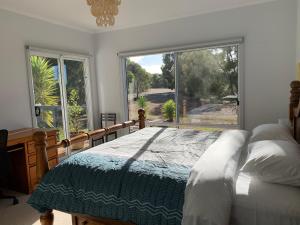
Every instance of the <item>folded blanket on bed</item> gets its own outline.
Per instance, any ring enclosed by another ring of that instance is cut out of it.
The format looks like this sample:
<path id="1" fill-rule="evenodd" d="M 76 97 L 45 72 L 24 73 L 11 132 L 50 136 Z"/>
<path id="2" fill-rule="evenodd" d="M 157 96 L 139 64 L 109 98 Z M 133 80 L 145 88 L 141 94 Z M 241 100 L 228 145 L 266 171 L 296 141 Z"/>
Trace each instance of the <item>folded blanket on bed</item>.
<path id="1" fill-rule="evenodd" d="M 135 133 L 128 135 L 78 154 L 72 156 L 47 173 L 29 200 L 28 203 L 41 212 L 51 209 L 55 209 L 66 212 L 85 214 L 97 217 L 103 217 L 125 221 L 130 221 L 138 225 L 180 225 L 182 220 L 182 212 L 184 200 L 184 193 L 191 169 L 210 145 L 218 138 L 221 132 L 199 132 L 190 130 L 167 128 L 146 128 Z"/>

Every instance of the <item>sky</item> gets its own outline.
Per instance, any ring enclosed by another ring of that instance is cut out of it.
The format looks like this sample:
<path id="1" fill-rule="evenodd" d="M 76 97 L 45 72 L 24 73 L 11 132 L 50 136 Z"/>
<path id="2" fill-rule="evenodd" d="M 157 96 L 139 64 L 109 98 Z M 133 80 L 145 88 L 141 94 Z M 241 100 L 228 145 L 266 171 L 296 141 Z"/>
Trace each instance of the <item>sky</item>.
<path id="1" fill-rule="evenodd" d="M 139 64 L 148 72 L 152 74 L 158 73 L 161 74 L 161 66 L 163 65 L 163 61 L 162 54 L 156 54 L 158 55 L 153 55 L 141 56 L 131 57 L 129 58 L 130 60 Z"/>

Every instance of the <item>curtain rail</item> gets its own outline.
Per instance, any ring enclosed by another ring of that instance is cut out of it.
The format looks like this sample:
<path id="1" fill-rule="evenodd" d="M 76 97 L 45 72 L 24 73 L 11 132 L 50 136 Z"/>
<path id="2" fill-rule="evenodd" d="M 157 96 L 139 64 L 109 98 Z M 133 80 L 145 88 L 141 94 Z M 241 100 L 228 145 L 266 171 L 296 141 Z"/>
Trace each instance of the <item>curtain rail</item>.
<path id="1" fill-rule="evenodd" d="M 118 55 L 120 57 L 128 57 L 139 56 L 155 54 L 168 53 L 176 53 L 189 50 L 189 51 L 194 50 L 207 48 L 214 47 L 223 47 L 232 45 L 241 44 L 245 41 L 243 37 L 238 37 L 236 38 L 219 40 L 215 41 L 202 42 L 193 44 L 185 45 L 173 46 L 160 48 L 152 49 L 139 50 L 133 51 L 129 51 L 119 52 Z"/>

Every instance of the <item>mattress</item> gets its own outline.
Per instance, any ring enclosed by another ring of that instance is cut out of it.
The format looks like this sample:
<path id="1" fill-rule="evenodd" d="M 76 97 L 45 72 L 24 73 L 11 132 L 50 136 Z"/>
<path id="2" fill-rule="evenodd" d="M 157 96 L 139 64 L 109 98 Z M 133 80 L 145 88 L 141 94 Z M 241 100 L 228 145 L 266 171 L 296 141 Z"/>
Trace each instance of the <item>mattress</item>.
<path id="1" fill-rule="evenodd" d="M 256 178 L 244 173 L 240 173 L 237 178 L 236 185 L 236 193 L 232 209 L 231 222 L 232 225 L 300 225 L 300 188 L 289 186 L 262 182 Z"/>

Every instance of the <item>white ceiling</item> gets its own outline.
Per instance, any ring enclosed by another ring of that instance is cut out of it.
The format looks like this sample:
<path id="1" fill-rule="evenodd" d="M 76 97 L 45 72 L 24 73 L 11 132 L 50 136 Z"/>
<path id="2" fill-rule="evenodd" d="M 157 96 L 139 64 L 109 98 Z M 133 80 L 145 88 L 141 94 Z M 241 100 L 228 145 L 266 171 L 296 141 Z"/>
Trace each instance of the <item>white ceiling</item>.
<path id="1" fill-rule="evenodd" d="M 116 18 L 116 23 L 114 27 L 110 28 L 102 28 L 96 26 L 95 19 L 90 13 L 90 9 L 85 0 L 4 0 L 0 0 L 0 8 L 4 9 L 32 17 L 48 21 L 52 23 L 59 24 L 74 28 L 91 32 L 103 32 L 117 29 L 121 29 L 157 23 L 178 18 L 186 17 L 210 12 L 217 11 L 249 5 L 267 2 L 273 0 L 122 0 L 119 10 L 119 14 Z"/>

